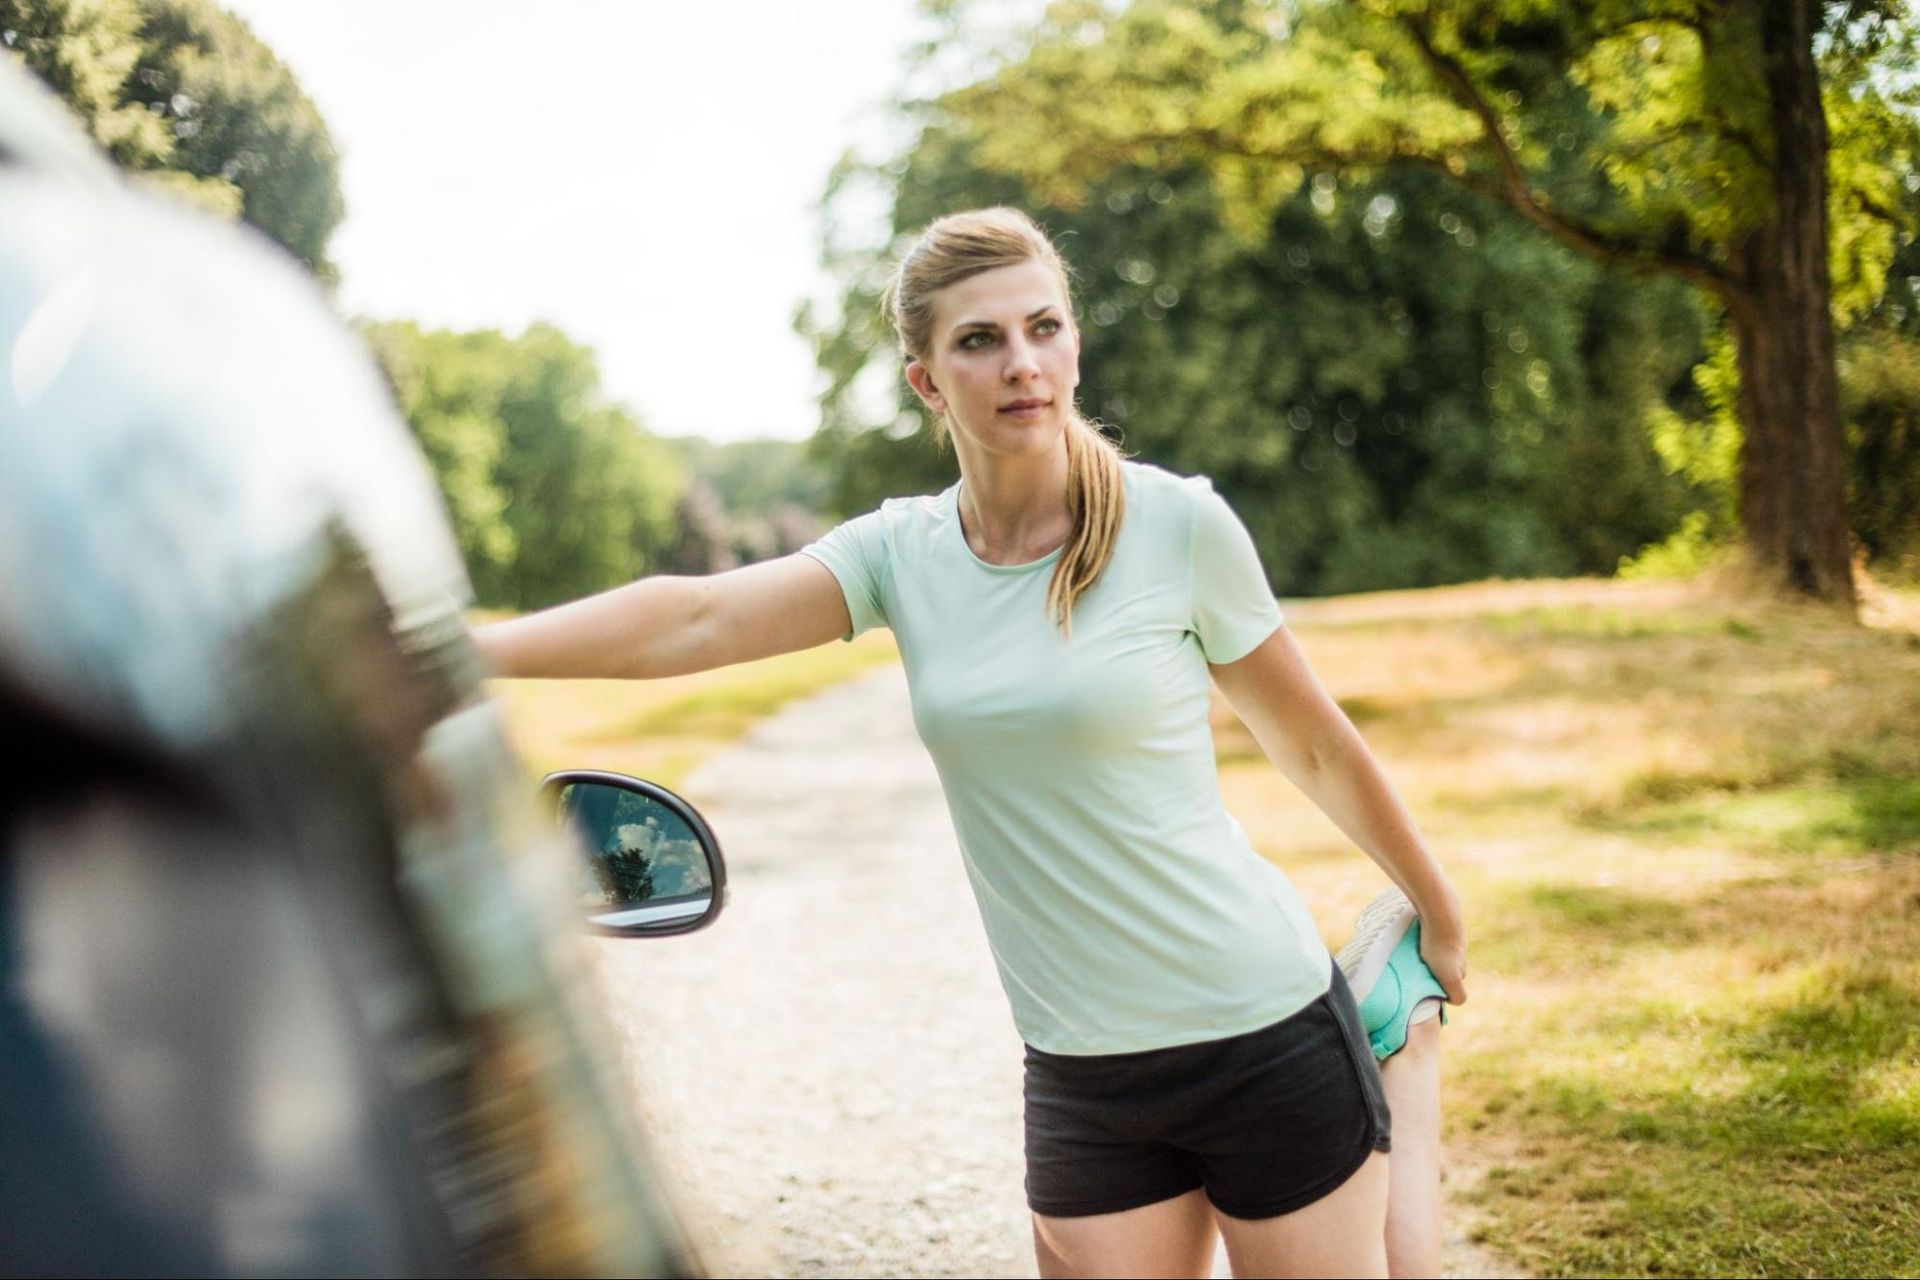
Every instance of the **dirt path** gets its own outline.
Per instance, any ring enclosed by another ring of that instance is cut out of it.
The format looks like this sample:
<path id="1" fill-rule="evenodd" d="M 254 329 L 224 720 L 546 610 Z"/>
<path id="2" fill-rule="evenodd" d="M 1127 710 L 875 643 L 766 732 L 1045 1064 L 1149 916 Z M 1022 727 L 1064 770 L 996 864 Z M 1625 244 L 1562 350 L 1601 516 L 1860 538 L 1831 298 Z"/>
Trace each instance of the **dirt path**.
<path id="1" fill-rule="evenodd" d="M 791 706 L 694 776 L 686 789 L 722 839 L 732 881 L 727 913 L 710 929 L 680 939 L 599 944 L 616 1017 L 627 1039 L 644 1111 L 684 1192 L 681 1202 L 715 1276 L 1034 1276 L 1022 1182 L 1019 1045 L 970 895 L 934 770 L 913 732 L 902 673 L 892 667 Z M 1448 1275 L 1512 1275 L 1459 1238 L 1448 1243 Z"/>

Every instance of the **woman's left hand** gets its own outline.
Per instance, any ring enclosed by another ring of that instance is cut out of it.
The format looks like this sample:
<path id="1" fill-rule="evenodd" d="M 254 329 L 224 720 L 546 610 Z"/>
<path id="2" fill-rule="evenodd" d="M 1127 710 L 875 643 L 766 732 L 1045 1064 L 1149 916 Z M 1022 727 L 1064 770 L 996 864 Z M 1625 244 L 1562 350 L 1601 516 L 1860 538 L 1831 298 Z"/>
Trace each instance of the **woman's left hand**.
<path id="1" fill-rule="evenodd" d="M 1447 993 L 1449 1003 L 1457 1005 L 1466 1003 L 1467 995 L 1465 986 L 1466 968 L 1466 942 L 1464 924 L 1454 912 L 1451 919 L 1440 917 L 1430 919 L 1423 915 L 1421 920 L 1420 953 L 1423 960 Z"/>

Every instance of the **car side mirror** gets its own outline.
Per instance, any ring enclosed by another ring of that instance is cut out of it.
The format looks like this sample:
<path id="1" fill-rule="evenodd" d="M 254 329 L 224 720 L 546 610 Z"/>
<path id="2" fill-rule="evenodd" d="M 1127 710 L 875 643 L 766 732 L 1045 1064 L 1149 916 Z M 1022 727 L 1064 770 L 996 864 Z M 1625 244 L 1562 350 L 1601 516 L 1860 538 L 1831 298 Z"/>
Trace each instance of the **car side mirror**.
<path id="1" fill-rule="evenodd" d="M 716 838 L 696 810 L 683 799 L 657 784 L 619 774 L 588 770 L 564 770 L 545 777 L 541 792 L 558 817 L 574 829 L 582 846 L 581 897 L 587 929 L 597 934 L 626 937 L 676 935 L 704 927 L 716 919 L 726 899 L 725 865 Z"/>

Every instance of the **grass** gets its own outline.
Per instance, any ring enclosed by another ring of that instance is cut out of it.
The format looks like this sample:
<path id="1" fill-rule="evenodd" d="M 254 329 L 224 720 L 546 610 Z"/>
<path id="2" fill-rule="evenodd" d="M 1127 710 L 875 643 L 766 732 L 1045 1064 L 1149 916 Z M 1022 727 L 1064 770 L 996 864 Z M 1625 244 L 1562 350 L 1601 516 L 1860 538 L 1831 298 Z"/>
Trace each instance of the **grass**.
<path id="1" fill-rule="evenodd" d="M 523 758 L 540 774 L 564 768 L 600 768 L 644 778 L 677 791 L 706 758 L 743 737 L 755 722 L 788 703 L 897 658 L 890 632 L 873 631 L 848 644 L 832 644 L 792 654 L 688 676 L 646 681 L 496 681 L 491 688 L 504 704 L 508 730 Z"/>
<path id="2" fill-rule="evenodd" d="M 1319 675 L 1356 722 L 1469 904 L 1472 997 L 1447 1032 L 1448 1147 L 1458 1186 L 1478 1216 L 1476 1235 L 1497 1252 L 1544 1275 L 1920 1274 L 1920 633 L 1916 596 L 1884 599 L 1867 628 L 1820 611 L 1729 598 L 1704 583 L 1587 581 L 1488 584 L 1290 604 L 1287 615 Z M 1264 852 L 1290 873 L 1335 944 L 1383 876 L 1265 762 L 1225 707 L 1216 707 L 1216 734 L 1227 802 Z"/>

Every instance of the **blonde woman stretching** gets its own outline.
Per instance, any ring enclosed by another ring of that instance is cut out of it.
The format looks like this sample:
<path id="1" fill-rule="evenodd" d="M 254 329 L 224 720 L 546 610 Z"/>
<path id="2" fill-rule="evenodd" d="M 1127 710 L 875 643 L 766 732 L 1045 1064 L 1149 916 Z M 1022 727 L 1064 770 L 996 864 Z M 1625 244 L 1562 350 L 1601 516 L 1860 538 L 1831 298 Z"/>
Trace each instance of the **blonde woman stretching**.
<path id="1" fill-rule="evenodd" d="M 1436 1025 L 1397 1003 L 1385 1089 L 1352 995 L 1287 878 L 1256 854 L 1222 805 L 1206 713 L 1215 681 L 1276 765 L 1381 865 L 1410 901 L 1371 911 L 1351 963 L 1373 989 L 1404 983 L 1409 940 L 1428 995 L 1464 1000 L 1464 937 L 1456 895 L 1355 730 L 1313 676 L 1280 616 L 1244 527 L 1206 482 L 1125 460 L 1074 408 L 1079 349 L 1064 265 L 1043 232 L 1017 210 L 989 208 L 935 221 L 899 265 L 888 294 L 913 389 L 950 435 L 962 478 L 939 496 L 891 499 L 790 557 L 704 578 L 658 577 L 479 632 L 483 651 L 501 676 L 644 678 L 686 673 L 805 648 L 886 624 L 902 652 L 916 725 L 937 766 L 987 934 L 1025 1049 L 1026 1188 L 1043 1276 L 1205 1276 L 1218 1229 L 1239 1276 L 1432 1274 L 1438 1265 Z M 1402 1148 L 1389 1171 L 1389 1094 Z M 1407 931 L 1416 907 L 1425 935 Z"/>

